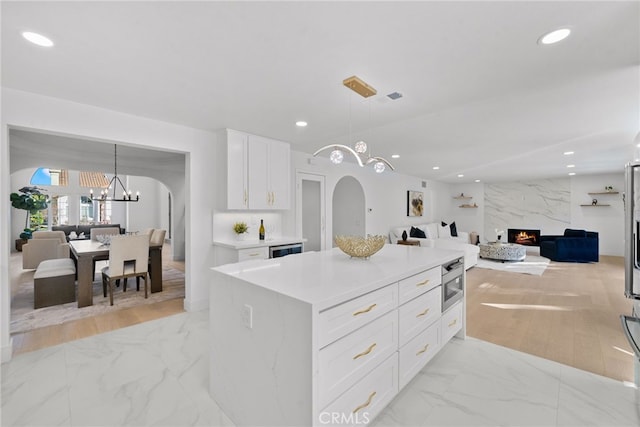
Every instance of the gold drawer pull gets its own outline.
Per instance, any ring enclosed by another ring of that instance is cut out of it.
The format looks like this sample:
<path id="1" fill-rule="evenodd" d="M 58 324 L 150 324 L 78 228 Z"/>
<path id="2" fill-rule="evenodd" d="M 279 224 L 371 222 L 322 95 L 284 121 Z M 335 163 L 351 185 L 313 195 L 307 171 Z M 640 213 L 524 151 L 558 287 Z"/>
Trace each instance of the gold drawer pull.
<path id="1" fill-rule="evenodd" d="M 425 315 L 429 312 L 430 308 L 428 308 L 426 309 L 420 313 L 416 315 L 416 317 L 420 317 Z"/>
<path id="2" fill-rule="evenodd" d="M 377 344 L 375 343 L 374 343 L 368 347 L 365 351 L 358 354 L 353 357 L 353 360 L 355 360 L 361 357 L 369 354 Z"/>
<path id="3" fill-rule="evenodd" d="M 252 257 L 254 256 L 258 256 L 261 254 L 259 253 L 250 253 L 252 254 L 249 254 L 247 255 Z"/>
<path id="4" fill-rule="evenodd" d="M 455 325 L 456 325 L 457 321 L 457 319 L 455 319 L 447 325 L 450 327 L 451 327 Z"/>
<path id="5" fill-rule="evenodd" d="M 429 279 L 425 279 L 425 280 L 416 284 L 417 287 L 426 285 L 429 281 Z"/>
<path id="6" fill-rule="evenodd" d="M 373 398 L 377 393 L 376 391 L 373 391 L 369 396 L 366 402 L 360 405 L 353 410 L 352 413 L 354 413 L 354 414 L 370 405 Z"/>
<path id="7" fill-rule="evenodd" d="M 429 344 L 426 344 L 421 350 L 416 353 L 416 357 L 417 356 L 427 351 L 427 350 L 429 346 Z"/>
<path id="8" fill-rule="evenodd" d="M 371 305 L 368 308 L 357 311 L 353 313 L 353 316 L 356 316 L 365 313 L 370 312 L 373 308 L 377 306 L 377 304 L 375 303 Z"/>

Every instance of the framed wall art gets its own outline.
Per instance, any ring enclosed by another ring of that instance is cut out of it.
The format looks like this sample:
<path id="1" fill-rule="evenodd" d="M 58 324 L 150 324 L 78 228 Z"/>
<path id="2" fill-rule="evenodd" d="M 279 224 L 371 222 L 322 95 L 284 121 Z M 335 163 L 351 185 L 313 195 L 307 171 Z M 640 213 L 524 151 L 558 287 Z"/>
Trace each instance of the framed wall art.
<path id="1" fill-rule="evenodd" d="M 412 217 L 423 216 L 424 207 L 424 203 L 423 201 L 424 197 L 423 192 L 417 191 L 407 191 L 407 216 Z"/>

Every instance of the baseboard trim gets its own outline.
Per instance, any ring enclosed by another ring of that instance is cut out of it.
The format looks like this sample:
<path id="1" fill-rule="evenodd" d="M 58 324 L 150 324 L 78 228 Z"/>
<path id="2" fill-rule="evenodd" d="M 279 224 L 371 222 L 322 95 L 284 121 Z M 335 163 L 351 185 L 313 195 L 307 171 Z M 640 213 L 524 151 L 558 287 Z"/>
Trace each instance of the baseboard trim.
<path id="1" fill-rule="evenodd" d="M 184 301 L 184 307 L 185 311 L 191 312 L 204 310 L 209 308 L 209 300 L 207 299 L 194 301 L 190 301 L 186 299 Z"/>
<path id="2" fill-rule="evenodd" d="M 1 352 L 0 357 L 1 363 L 5 363 L 10 361 L 12 357 L 13 343 L 13 336 L 9 341 L 9 345 L 1 347 Z"/>

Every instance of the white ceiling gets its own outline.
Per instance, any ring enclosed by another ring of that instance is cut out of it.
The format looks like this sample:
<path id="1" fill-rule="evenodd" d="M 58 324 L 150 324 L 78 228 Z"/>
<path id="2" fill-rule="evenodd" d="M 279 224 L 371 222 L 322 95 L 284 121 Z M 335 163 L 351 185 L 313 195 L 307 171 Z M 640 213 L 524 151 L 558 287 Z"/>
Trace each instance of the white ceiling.
<path id="1" fill-rule="evenodd" d="M 2 85 L 206 130 L 228 127 L 291 142 L 295 150 L 311 153 L 329 143 L 349 144 L 363 137 L 377 156 L 402 155 L 392 162 L 400 173 L 449 182 L 467 182 L 477 178 L 485 182 L 567 176 L 569 162 L 577 174 L 617 172 L 633 157 L 635 136 L 640 129 L 640 2 L 537 2 L 531 1 L 455 2 L 2 2 Z M 378 90 L 378 96 L 365 100 L 342 86 L 343 78 L 357 75 Z M 556 45 L 542 46 L 535 43 L 543 33 L 566 25 L 572 28 L 572 36 Z M 53 48 L 34 47 L 19 35 L 26 30 L 42 33 L 56 42 Z M 384 96 L 397 90 L 405 96 L 394 102 Z M 297 119 L 309 121 L 307 129 L 295 128 Z M 571 160 L 561 153 L 575 150 Z"/>

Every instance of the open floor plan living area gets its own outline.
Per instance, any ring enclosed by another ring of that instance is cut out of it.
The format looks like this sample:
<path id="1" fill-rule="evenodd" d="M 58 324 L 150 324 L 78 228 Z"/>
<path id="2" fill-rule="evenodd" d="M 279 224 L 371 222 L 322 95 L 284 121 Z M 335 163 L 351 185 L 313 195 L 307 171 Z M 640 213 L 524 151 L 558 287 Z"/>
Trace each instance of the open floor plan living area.
<path id="1" fill-rule="evenodd" d="M 116 1 L 80 2 L 0 1 L 2 74 L 0 84 L 0 426 L 541 426 L 639 426 L 640 414 L 640 1 Z"/>

